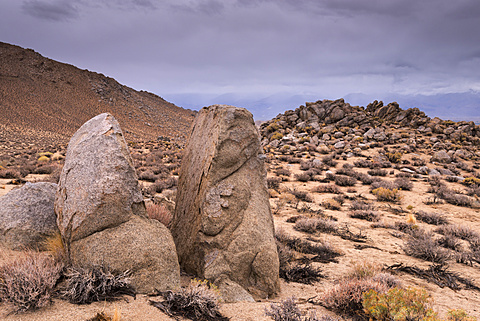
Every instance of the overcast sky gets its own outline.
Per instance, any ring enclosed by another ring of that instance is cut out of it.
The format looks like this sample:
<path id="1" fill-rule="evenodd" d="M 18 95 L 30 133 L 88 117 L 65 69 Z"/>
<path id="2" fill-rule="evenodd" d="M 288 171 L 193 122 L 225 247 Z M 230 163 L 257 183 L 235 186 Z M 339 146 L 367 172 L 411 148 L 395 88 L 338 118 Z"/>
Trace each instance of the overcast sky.
<path id="1" fill-rule="evenodd" d="M 183 97 L 208 97 L 198 103 L 209 103 L 208 98 L 231 93 L 239 97 L 257 99 L 275 94 L 308 96 L 333 99 L 357 93 L 380 98 L 388 94 L 411 96 L 480 91 L 480 0 L 155 0 L 0 0 L 0 40 L 32 49 L 50 58 L 102 73 L 138 90 L 149 90 L 181 106 Z M 291 110 L 298 106 L 281 106 Z M 193 104 L 185 98 L 183 104 Z"/>

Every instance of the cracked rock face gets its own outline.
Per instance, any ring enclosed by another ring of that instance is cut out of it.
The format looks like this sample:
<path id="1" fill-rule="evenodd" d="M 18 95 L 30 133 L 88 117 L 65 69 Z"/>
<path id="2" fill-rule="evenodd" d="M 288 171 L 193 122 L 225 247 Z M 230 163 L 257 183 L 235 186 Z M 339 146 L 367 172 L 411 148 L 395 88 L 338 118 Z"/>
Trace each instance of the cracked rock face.
<path id="1" fill-rule="evenodd" d="M 245 109 L 222 105 L 215 105 L 201 109 L 195 120 L 187 147 L 182 160 L 175 213 L 172 226 L 172 232 L 176 245 L 180 263 L 186 271 L 208 279 L 218 285 L 224 300 L 229 302 L 251 300 L 255 297 L 270 297 L 279 291 L 279 281 L 278 277 L 279 265 L 274 236 L 273 218 L 270 209 L 266 184 L 266 173 L 258 133 L 251 114 Z"/>
<path id="2" fill-rule="evenodd" d="M 77 265 L 85 267 L 101 264 L 120 272 L 129 269 L 133 272 L 132 283 L 139 292 L 149 292 L 155 289 L 162 290 L 173 289 L 179 285 L 179 266 L 172 237 L 168 230 L 147 218 L 145 206 L 128 148 L 119 125 L 112 115 L 105 113 L 97 116 L 88 121 L 74 134 L 69 143 L 55 201 L 55 212 L 57 216 L 57 223 L 70 259 Z M 138 245 L 147 243 L 150 238 L 148 247 Z"/>

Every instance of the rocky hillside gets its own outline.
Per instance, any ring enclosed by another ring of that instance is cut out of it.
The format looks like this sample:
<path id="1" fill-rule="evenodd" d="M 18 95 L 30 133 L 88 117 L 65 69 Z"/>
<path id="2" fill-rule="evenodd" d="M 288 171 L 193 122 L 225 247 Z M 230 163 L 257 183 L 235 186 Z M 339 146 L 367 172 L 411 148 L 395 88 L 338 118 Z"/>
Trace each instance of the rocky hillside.
<path id="1" fill-rule="evenodd" d="M 97 73 L 79 69 L 73 66 L 49 59 L 30 49 L 25 49 L 5 43 L 0 43 L 0 125 L 13 133 L 26 133 L 26 137 L 36 138 L 34 136 L 48 137 L 54 133 L 55 137 L 69 137 L 87 120 L 103 112 L 109 112 L 116 117 L 124 130 L 128 141 L 155 140 L 160 136 L 183 140 L 194 116 L 194 112 L 178 107 L 151 93 L 136 90 L 120 84 L 116 80 Z"/>
<path id="2" fill-rule="evenodd" d="M 374 101 L 366 107 L 353 106 L 340 99 L 335 101 L 326 100 L 309 103 L 294 110 L 289 110 L 260 126 L 264 146 L 269 145 L 275 148 L 280 147 L 293 140 L 301 139 L 303 143 L 309 143 L 342 150 L 347 154 L 353 152 L 355 148 L 364 147 L 368 148 L 368 144 L 385 143 L 405 143 L 405 149 L 414 150 L 418 143 L 434 149 L 449 149 L 453 153 L 460 149 L 462 155 L 474 145 L 480 145 L 480 127 L 473 122 L 460 122 L 444 121 L 438 118 L 431 119 L 417 108 L 411 108 L 403 111 L 395 101 L 384 106 L 383 102 Z M 411 135 L 400 136 L 396 129 L 400 128 L 415 129 L 415 132 L 428 138 L 419 141 L 412 139 Z"/>

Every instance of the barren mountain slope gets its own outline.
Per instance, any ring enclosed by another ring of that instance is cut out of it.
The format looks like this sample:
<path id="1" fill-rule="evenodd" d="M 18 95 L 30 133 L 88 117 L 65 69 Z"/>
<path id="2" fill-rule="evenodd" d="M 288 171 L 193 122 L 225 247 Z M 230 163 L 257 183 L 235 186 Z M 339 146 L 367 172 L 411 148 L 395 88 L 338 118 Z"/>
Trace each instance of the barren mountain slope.
<path id="1" fill-rule="evenodd" d="M 44 57 L 32 50 L 0 42 L 0 124 L 7 126 L 10 131 L 32 130 L 42 136 L 46 131 L 69 137 L 87 120 L 102 112 L 110 112 L 119 120 L 128 140 L 155 140 L 159 136 L 183 139 L 193 119 L 194 112 L 176 106 L 153 94 L 143 91 L 139 92 L 120 84 L 113 79 L 97 73 L 79 69 L 73 66 L 55 61 Z"/>

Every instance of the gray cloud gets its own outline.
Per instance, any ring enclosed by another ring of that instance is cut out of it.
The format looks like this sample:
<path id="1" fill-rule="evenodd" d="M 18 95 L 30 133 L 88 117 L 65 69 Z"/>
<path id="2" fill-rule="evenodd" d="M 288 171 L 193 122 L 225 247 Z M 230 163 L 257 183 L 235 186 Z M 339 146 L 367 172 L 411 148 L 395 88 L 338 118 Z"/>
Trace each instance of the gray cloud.
<path id="1" fill-rule="evenodd" d="M 49 0 L 29 0 L 20 7 L 17 0 L 4 0 L 0 6 L 0 39 L 32 48 L 49 57 L 103 73 L 135 88 L 152 91 L 160 95 L 190 93 L 261 95 L 273 95 L 279 92 L 333 98 L 360 92 L 373 96 L 388 92 L 412 95 L 480 90 L 480 77 L 476 71 L 480 69 L 480 2 L 476 0 L 301 0 Z M 61 21 L 63 28 L 56 28 L 42 20 Z M 15 14 L 17 8 L 28 16 Z"/>
<path id="2" fill-rule="evenodd" d="M 75 6 L 69 2 L 60 0 L 54 1 L 50 1 L 33 0 L 29 1 L 24 1 L 22 5 L 22 10 L 29 15 L 40 19 L 54 21 L 64 21 L 72 19 L 78 17 L 78 12 Z"/>

